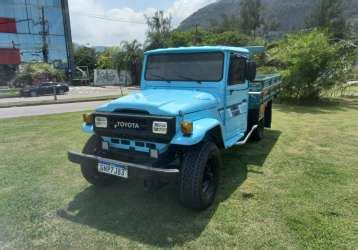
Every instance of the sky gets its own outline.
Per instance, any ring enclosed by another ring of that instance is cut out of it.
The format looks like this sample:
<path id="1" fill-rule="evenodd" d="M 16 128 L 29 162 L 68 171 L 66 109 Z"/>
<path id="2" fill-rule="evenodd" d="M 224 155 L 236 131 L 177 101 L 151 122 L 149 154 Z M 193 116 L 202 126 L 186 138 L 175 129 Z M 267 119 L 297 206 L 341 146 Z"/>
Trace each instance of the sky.
<path id="1" fill-rule="evenodd" d="M 184 19 L 199 9 L 217 0 L 126 0 L 69 0 L 69 5 L 70 11 L 73 40 L 76 43 L 91 46 L 108 46 L 119 45 L 122 40 L 131 40 L 136 39 L 143 43 L 145 40 L 146 27 L 144 15 L 152 15 L 157 9 L 165 11 L 166 15 L 171 15 L 173 27 L 177 27 Z M 102 20 L 107 18 L 117 21 Z M 131 22 L 117 22 L 119 20 Z"/>

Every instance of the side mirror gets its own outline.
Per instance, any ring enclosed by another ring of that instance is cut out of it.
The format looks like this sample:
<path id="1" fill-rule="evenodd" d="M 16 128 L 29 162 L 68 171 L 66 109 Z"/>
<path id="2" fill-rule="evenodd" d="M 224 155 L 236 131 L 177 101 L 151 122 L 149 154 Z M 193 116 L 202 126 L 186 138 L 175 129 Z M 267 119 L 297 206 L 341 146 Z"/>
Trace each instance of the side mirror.
<path id="1" fill-rule="evenodd" d="M 251 82 L 255 80 L 256 76 L 256 69 L 257 67 L 255 62 L 254 62 L 248 61 L 250 62 L 247 62 L 246 72 L 246 76 L 247 80 Z"/>

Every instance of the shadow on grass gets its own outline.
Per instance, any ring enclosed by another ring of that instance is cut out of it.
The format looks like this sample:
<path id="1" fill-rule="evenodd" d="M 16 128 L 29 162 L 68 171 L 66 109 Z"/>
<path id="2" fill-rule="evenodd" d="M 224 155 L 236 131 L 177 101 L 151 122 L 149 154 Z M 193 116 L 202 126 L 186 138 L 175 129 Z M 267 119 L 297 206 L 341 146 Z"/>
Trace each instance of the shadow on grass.
<path id="1" fill-rule="evenodd" d="M 203 212 L 196 212 L 183 208 L 178 202 L 176 185 L 172 184 L 156 192 L 144 192 L 142 183 L 138 181 L 131 181 L 119 184 L 114 187 L 103 189 L 97 189 L 91 186 L 80 193 L 70 202 L 66 208 L 58 210 L 58 215 L 64 219 L 119 236 L 138 243 L 147 244 L 158 247 L 167 247 L 182 245 L 199 237 L 210 221 L 220 203 L 229 198 L 231 194 L 243 184 L 247 177 L 249 170 L 248 166 L 262 167 L 280 135 L 280 131 L 267 130 L 265 139 L 259 143 L 252 143 L 225 151 L 223 155 L 224 165 L 222 172 L 221 182 L 217 200 L 211 208 Z M 243 193 L 241 201 L 252 198 L 254 194 Z M 253 174 L 262 173 L 259 171 L 253 171 Z"/>
<path id="2" fill-rule="evenodd" d="M 335 112 L 346 111 L 347 109 L 358 108 L 358 98 L 352 97 L 346 97 L 344 98 L 327 98 L 315 101 L 308 101 L 282 100 L 274 105 L 274 107 L 285 113 L 297 113 L 318 114 L 322 114 Z"/>

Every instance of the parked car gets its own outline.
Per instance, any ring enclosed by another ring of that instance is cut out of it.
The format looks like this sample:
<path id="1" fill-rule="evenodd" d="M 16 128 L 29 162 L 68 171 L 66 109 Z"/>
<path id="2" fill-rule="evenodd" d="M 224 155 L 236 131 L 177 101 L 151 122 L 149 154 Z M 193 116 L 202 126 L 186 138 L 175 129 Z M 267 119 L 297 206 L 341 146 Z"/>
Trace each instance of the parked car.
<path id="1" fill-rule="evenodd" d="M 118 99 L 97 108 L 95 112 L 84 115 L 83 131 L 92 135 L 81 152 L 68 152 L 69 160 L 80 165 L 83 176 L 90 183 L 96 186 L 109 186 L 119 179 L 144 178 L 146 186 L 155 188 L 171 181 L 177 182 L 180 201 L 184 206 L 195 209 L 206 209 L 213 203 L 218 189 L 221 160 L 220 151 L 245 144 L 249 138 L 258 142 L 264 137 L 264 129 L 271 127 L 273 98 L 279 93 L 281 80 L 279 75 L 256 75 L 256 64 L 251 61 L 253 54 L 259 52 L 259 47 L 245 48 L 223 47 L 193 47 L 162 49 L 146 52 L 141 82 L 141 91 Z"/>
<path id="2" fill-rule="evenodd" d="M 45 82 L 38 85 L 28 86 L 24 87 L 20 92 L 22 97 L 23 96 L 34 97 L 42 95 L 49 95 L 54 94 L 54 87 L 56 90 L 56 94 L 61 95 L 66 94 L 64 93 L 69 92 L 69 88 L 68 84 L 62 83 L 49 82 Z"/>

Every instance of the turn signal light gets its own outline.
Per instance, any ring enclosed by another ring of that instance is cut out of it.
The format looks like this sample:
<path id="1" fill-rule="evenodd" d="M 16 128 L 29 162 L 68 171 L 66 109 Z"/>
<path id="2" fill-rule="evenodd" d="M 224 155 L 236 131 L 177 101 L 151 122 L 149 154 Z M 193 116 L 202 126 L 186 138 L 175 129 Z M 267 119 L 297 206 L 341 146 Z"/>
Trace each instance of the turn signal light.
<path id="1" fill-rule="evenodd" d="M 91 125 L 89 124 L 93 124 L 93 116 L 90 114 L 83 114 L 83 120 L 85 123 Z"/>
<path id="2" fill-rule="evenodd" d="M 181 130 L 184 136 L 188 136 L 192 135 L 193 131 L 193 123 L 191 122 L 187 122 L 183 121 L 182 123 L 181 121 Z"/>

